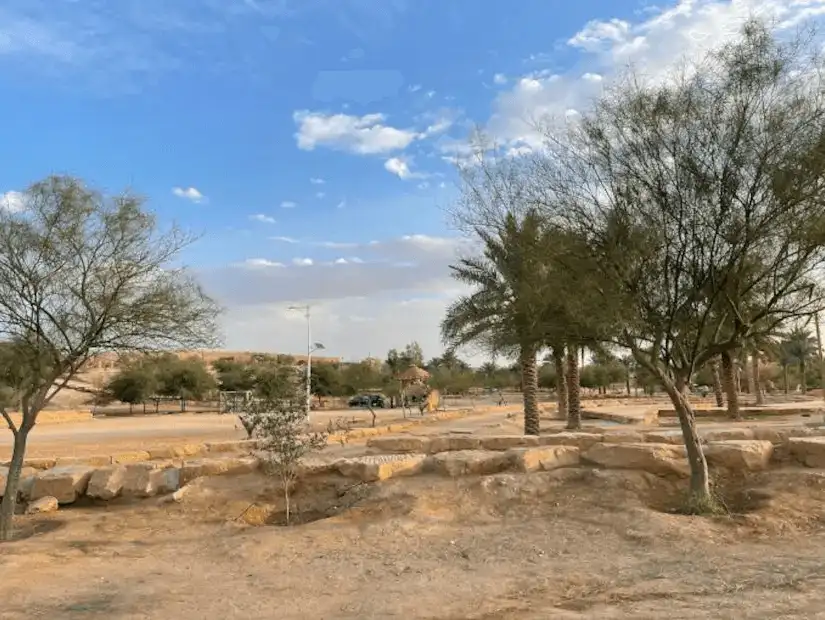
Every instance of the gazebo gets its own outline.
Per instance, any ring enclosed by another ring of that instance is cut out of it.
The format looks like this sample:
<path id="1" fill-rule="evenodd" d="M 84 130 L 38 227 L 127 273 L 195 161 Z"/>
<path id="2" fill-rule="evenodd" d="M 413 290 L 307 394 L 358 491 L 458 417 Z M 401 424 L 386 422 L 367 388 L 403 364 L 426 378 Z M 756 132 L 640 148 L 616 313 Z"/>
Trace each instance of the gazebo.
<path id="1" fill-rule="evenodd" d="M 400 384 L 400 394 L 402 406 L 402 410 L 408 407 L 408 394 L 411 388 L 418 395 L 426 397 L 429 391 L 426 383 L 430 377 L 430 373 L 423 369 L 414 365 L 410 365 L 407 369 L 399 373 L 396 377 Z"/>

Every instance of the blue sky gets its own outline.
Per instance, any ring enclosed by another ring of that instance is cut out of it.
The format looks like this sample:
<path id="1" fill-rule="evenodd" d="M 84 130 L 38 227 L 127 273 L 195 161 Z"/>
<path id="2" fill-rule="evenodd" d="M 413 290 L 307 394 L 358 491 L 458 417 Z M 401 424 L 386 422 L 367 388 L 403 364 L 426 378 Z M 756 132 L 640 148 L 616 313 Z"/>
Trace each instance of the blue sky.
<path id="1" fill-rule="evenodd" d="M 313 302 L 314 333 L 332 353 L 352 359 L 418 339 L 429 356 L 439 353 L 438 324 L 446 304 L 462 290 L 449 280 L 447 267 L 461 243 L 445 222 L 445 211 L 457 197 L 455 162 L 466 154 L 466 139 L 475 126 L 514 152 L 539 145 L 529 119 L 565 115 L 585 107 L 609 79 L 630 62 L 652 76 L 665 75 L 674 63 L 730 38 L 748 14 L 764 14 L 785 30 L 825 13 L 825 0 L 662 1 L 658 5 L 634 0 L 518 0 L 514 2 L 446 0 L 5 0 L 0 7 L 0 103 L 6 159 L 0 170 L 0 190 L 9 205 L 29 183 L 51 173 L 71 173 L 111 193 L 130 187 L 144 195 L 161 218 L 203 234 L 184 258 L 227 309 L 224 321 L 226 347 L 299 352 L 304 345 L 300 318 L 286 309 L 291 303 Z"/>

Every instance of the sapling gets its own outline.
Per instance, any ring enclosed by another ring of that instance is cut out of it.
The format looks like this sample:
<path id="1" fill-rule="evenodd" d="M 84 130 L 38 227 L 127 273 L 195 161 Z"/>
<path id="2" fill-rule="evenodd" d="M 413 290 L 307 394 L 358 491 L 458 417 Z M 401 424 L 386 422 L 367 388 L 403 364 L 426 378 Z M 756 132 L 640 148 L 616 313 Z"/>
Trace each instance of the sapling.
<path id="1" fill-rule="evenodd" d="M 286 525 L 290 524 L 291 509 L 290 494 L 299 474 L 300 466 L 305 457 L 326 447 L 327 443 L 327 433 L 310 429 L 306 418 L 305 403 L 299 394 L 299 383 L 294 376 L 294 369 L 284 367 L 278 389 L 268 390 L 264 396 L 254 399 L 246 405 L 246 411 L 241 417 L 253 425 L 255 436 L 260 440 L 258 448 L 264 452 L 268 471 L 279 479 L 284 496 Z"/>

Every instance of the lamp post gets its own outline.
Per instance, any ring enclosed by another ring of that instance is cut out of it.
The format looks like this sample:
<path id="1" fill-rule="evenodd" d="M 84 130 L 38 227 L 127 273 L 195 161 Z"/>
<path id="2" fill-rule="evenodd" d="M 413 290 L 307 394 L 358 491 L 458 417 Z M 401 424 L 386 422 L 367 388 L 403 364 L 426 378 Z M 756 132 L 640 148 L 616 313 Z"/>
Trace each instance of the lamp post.
<path id="1" fill-rule="evenodd" d="M 306 318 L 307 328 L 307 344 L 306 367 L 306 415 L 308 421 L 311 409 L 311 357 L 314 352 L 325 349 L 324 345 L 318 342 L 313 343 L 311 337 L 311 309 L 310 305 L 304 305 L 302 306 L 291 306 L 287 309 L 294 310 L 300 310 L 304 312 Z"/>

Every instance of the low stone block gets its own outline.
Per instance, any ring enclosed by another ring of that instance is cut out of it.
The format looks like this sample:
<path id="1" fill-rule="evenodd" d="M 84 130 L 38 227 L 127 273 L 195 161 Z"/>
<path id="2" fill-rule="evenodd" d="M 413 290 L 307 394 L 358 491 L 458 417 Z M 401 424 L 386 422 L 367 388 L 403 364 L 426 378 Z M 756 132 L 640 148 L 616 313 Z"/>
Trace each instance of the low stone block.
<path id="1" fill-rule="evenodd" d="M 788 438 L 788 449 L 791 456 L 796 460 L 808 467 L 817 468 L 825 468 L 825 437 L 807 437 L 803 438 Z"/>
<path id="2" fill-rule="evenodd" d="M 774 445 L 786 444 L 790 438 L 797 437 L 810 437 L 814 436 L 812 429 L 803 427 L 781 427 L 757 426 L 751 428 L 755 439 L 771 441 Z"/>
<path id="3" fill-rule="evenodd" d="M 256 471 L 260 466 L 260 460 L 255 457 L 239 457 L 233 458 L 214 459 L 198 459 L 185 461 L 180 471 L 180 484 L 183 485 L 194 479 L 205 476 L 220 475 L 236 475 L 250 473 Z"/>
<path id="4" fill-rule="evenodd" d="M 136 463 L 127 465 L 123 480 L 122 490 L 123 496 L 140 497 L 149 497 L 159 494 L 172 493 L 180 487 L 180 469 L 172 467 L 160 468 L 154 467 L 149 463 Z"/>
<path id="5" fill-rule="evenodd" d="M 481 448 L 481 438 L 472 436 L 437 436 L 431 438 L 429 444 L 429 453 L 433 454 L 441 452 L 471 450 L 477 450 Z"/>
<path id="6" fill-rule="evenodd" d="M 112 464 L 123 464 L 128 463 L 141 462 L 150 460 L 150 455 L 148 451 L 131 451 L 112 455 L 111 460 Z"/>
<path id="7" fill-rule="evenodd" d="M 467 475 L 486 475 L 499 473 L 508 469 L 511 465 L 511 455 L 501 451 L 467 450 L 466 451 L 446 452 L 436 454 L 430 457 L 430 467 L 435 473 L 453 477 Z"/>
<path id="8" fill-rule="evenodd" d="M 734 440 L 755 440 L 755 435 L 753 429 L 745 427 L 741 428 L 717 429 L 700 432 L 700 437 L 705 441 L 709 443 L 714 442 Z"/>
<path id="9" fill-rule="evenodd" d="M 172 459 L 198 455 L 206 451 L 206 446 L 203 444 L 182 444 L 184 445 L 167 446 L 149 450 L 149 455 L 151 460 L 160 459 Z"/>
<path id="10" fill-rule="evenodd" d="M 520 447 L 535 447 L 539 446 L 539 437 L 532 435 L 513 435 L 511 436 L 488 436 L 480 437 L 481 445 L 481 450 L 502 451 Z"/>
<path id="11" fill-rule="evenodd" d="M 645 441 L 645 437 L 641 432 L 629 431 L 618 431 L 614 432 L 608 432 L 604 433 L 603 442 L 611 444 L 641 443 Z"/>
<path id="12" fill-rule="evenodd" d="M 774 446 L 770 441 L 748 440 L 726 440 L 728 441 L 711 442 L 704 448 L 704 454 L 709 465 L 733 470 L 750 471 L 760 471 L 767 468 L 774 450 Z"/>
<path id="13" fill-rule="evenodd" d="M 560 445 L 535 448 L 517 448 L 510 450 L 508 454 L 513 468 L 518 471 L 523 472 L 548 471 L 563 467 L 578 465 L 580 460 L 580 448 L 573 446 L 564 446 Z"/>
<path id="14" fill-rule="evenodd" d="M 96 499 L 109 500 L 116 498 L 121 494 L 126 476 L 127 468 L 122 465 L 115 465 L 98 469 L 91 475 L 85 495 Z"/>
<path id="15" fill-rule="evenodd" d="M 336 466 L 336 460 L 326 459 L 320 457 L 316 457 L 314 458 L 307 458 L 302 461 L 298 468 L 298 477 L 308 477 L 316 475 L 328 474 L 337 471 Z"/>
<path id="16" fill-rule="evenodd" d="M 232 441 L 210 442 L 204 444 L 208 453 L 246 452 L 256 449 L 258 446 L 258 441 L 253 439 L 251 440 L 238 440 Z"/>
<path id="17" fill-rule="evenodd" d="M 31 502 L 26 508 L 25 513 L 29 515 L 47 513 L 57 511 L 59 507 L 59 503 L 57 498 L 49 496 L 45 496 Z"/>
<path id="18" fill-rule="evenodd" d="M 413 475 L 423 470 L 427 456 L 421 454 L 397 454 L 393 455 L 371 455 L 340 460 L 336 464 L 336 468 L 341 475 L 358 479 L 363 482 L 371 482 L 384 480 L 392 477 L 406 475 Z"/>
<path id="19" fill-rule="evenodd" d="M 570 431 L 566 431 L 548 435 L 544 435 L 540 437 L 540 445 L 568 445 L 577 447 L 583 451 L 595 444 L 600 443 L 603 439 L 603 434 L 586 432 Z"/>
<path id="20" fill-rule="evenodd" d="M 631 469 L 640 470 L 659 475 L 670 475 L 685 476 L 689 475 L 689 466 L 685 456 L 686 452 L 685 447 L 668 444 L 640 443 L 612 444 L 602 443 L 593 446 L 582 454 L 582 460 L 592 463 L 601 467 L 613 469 Z"/>
<path id="21" fill-rule="evenodd" d="M 653 431 L 645 434 L 645 442 L 649 443 L 653 443 L 677 445 L 683 445 L 684 439 L 681 430 L 665 430 L 661 431 Z"/>
<path id="22" fill-rule="evenodd" d="M 31 493 L 31 499 L 35 501 L 41 498 L 50 496 L 56 498 L 60 504 L 72 503 L 85 493 L 89 481 L 95 470 L 94 467 L 83 465 L 60 466 L 41 472 L 36 476 Z"/>
<path id="23" fill-rule="evenodd" d="M 111 456 L 107 455 L 91 455 L 87 456 L 77 456 L 61 457 L 57 458 L 55 467 L 71 466 L 78 465 L 97 467 L 109 465 L 111 464 Z"/>
<path id="24" fill-rule="evenodd" d="M 398 436 L 396 437 L 378 437 L 372 438 L 367 441 L 367 447 L 372 450 L 382 453 L 390 454 L 401 453 L 417 453 L 419 454 L 428 452 L 430 440 L 426 437 L 408 436 Z"/>
<path id="25" fill-rule="evenodd" d="M 24 467 L 30 467 L 39 470 L 45 470 L 50 469 L 56 466 L 56 458 L 32 458 L 24 460 Z"/>

